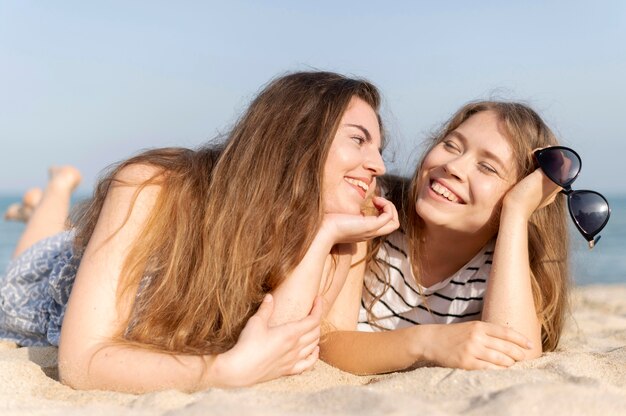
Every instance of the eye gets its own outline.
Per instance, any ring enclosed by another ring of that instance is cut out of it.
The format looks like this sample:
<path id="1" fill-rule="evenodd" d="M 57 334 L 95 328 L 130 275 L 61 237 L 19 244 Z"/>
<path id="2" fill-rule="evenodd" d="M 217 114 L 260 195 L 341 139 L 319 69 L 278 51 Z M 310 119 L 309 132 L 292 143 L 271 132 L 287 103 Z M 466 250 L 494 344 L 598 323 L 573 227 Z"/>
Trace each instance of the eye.
<path id="1" fill-rule="evenodd" d="M 498 174 L 498 171 L 490 165 L 487 163 L 481 162 L 483 163 L 479 163 L 479 170 L 486 173 L 497 174 Z"/>
<path id="2" fill-rule="evenodd" d="M 359 145 L 359 146 L 365 143 L 366 141 L 365 137 L 360 136 L 356 135 L 350 137 L 353 141 Z"/>
<path id="3" fill-rule="evenodd" d="M 460 147 L 454 141 L 450 140 L 443 140 L 442 144 L 445 149 L 452 152 L 459 153 L 460 151 Z"/>

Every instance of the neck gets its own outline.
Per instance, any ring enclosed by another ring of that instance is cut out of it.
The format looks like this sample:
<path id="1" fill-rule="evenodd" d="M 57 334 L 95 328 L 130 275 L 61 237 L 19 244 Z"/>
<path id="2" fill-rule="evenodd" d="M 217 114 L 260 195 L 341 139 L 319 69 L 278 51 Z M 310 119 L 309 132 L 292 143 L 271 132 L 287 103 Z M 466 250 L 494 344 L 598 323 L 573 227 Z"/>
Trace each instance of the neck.
<path id="1" fill-rule="evenodd" d="M 446 279 L 458 271 L 476 255 L 493 236 L 491 233 L 465 233 L 452 230 L 442 227 L 430 225 L 425 225 L 422 237 L 425 243 L 420 254 L 421 268 L 422 272 L 421 283 L 424 287 L 429 287 Z"/>

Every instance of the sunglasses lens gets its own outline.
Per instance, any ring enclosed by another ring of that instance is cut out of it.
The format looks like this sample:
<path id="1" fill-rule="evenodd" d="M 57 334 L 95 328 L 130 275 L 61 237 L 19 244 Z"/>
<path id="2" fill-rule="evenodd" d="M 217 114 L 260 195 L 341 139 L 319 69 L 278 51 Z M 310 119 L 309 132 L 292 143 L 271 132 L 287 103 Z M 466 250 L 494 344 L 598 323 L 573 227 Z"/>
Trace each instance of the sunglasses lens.
<path id="1" fill-rule="evenodd" d="M 570 183 L 574 181 L 580 170 L 581 162 L 579 158 L 575 153 L 568 149 L 558 148 L 547 148 L 537 154 L 537 159 L 542 170 L 554 181 L 560 186 L 567 187 Z"/>
<path id="2" fill-rule="evenodd" d="M 570 196 L 570 210 L 578 225 L 585 233 L 592 236 L 600 232 L 605 225 L 610 214 L 608 203 L 604 197 L 597 193 L 592 191 L 574 191 Z"/>

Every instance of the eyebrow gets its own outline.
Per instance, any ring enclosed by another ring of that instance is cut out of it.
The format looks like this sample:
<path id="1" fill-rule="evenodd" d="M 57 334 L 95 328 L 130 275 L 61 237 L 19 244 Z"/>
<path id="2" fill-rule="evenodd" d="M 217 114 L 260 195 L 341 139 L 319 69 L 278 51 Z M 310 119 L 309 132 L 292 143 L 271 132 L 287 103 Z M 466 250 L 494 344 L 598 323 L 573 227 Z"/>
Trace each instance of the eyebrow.
<path id="1" fill-rule="evenodd" d="M 345 124 L 345 126 L 358 128 L 358 129 L 362 131 L 368 141 L 371 141 L 372 139 L 370 132 L 364 126 L 355 124 Z"/>
<path id="2" fill-rule="evenodd" d="M 358 129 L 362 131 L 365 136 L 365 137 L 368 142 L 372 142 L 372 137 L 368 129 L 361 125 L 355 124 L 346 123 L 344 126 L 357 128 Z M 382 155 L 382 147 L 377 148 Z"/>
<path id="3" fill-rule="evenodd" d="M 500 158 L 494 153 L 485 148 L 481 149 L 481 153 L 485 155 L 487 158 L 491 159 L 497 164 L 504 170 L 507 170 L 506 166 Z M 450 131 L 449 135 L 455 136 L 466 144 L 468 141 L 466 137 L 461 133 L 455 130 L 451 132 Z"/>

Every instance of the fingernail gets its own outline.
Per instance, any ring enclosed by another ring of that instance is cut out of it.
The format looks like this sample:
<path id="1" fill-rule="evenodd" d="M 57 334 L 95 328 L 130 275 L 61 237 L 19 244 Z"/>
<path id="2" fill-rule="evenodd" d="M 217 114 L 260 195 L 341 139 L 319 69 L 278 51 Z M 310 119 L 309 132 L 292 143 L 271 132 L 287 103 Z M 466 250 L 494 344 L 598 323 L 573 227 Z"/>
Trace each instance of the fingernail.
<path id="1" fill-rule="evenodd" d="M 273 298 L 271 294 L 267 293 L 265 297 L 264 296 L 263 302 L 272 302 Z"/>
<path id="2" fill-rule="evenodd" d="M 527 347 L 528 349 L 532 349 L 533 347 L 533 343 L 529 341 L 527 343 Z"/>

